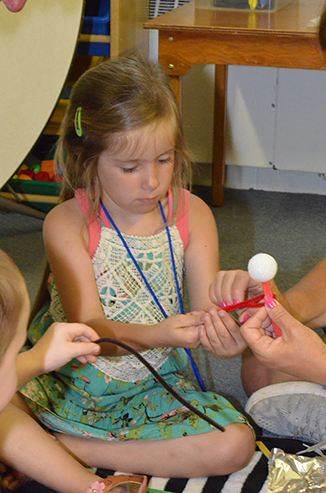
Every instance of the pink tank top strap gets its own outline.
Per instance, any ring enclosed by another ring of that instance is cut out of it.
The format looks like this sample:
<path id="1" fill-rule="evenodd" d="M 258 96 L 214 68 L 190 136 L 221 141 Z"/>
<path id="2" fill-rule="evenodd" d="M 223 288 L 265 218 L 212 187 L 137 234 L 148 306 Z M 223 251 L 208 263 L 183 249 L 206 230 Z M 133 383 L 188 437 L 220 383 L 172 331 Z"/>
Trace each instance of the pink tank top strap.
<path id="1" fill-rule="evenodd" d="M 170 222 L 175 214 L 174 221 L 177 227 L 184 245 L 184 250 L 186 250 L 188 244 L 189 226 L 189 214 L 190 192 L 184 189 L 179 189 L 176 197 L 170 188 L 168 195 L 169 214 L 167 219 Z M 101 231 L 101 223 L 94 210 L 89 197 L 85 189 L 78 189 L 75 194 L 88 227 L 89 233 L 89 241 L 88 250 L 91 258 L 93 258 L 99 243 Z M 101 219 L 107 227 L 111 227 L 105 215 L 101 212 Z"/>
<path id="2" fill-rule="evenodd" d="M 184 245 L 184 250 L 186 250 L 188 244 L 189 228 L 189 215 L 190 193 L 188 190 L 183 189 L 179 189 L 177 194 L 174 194 L 171 189 L 169 189 L 168 198 L 169 209 L 168 220 L 169 222 L 172 218 L 173 214 L 175 214 L 175 223 L 177 227 Z"/>
<path id="3" fill-rule="evenodd" d="M 79 189 L 75 191 L 75 196 L 79 204 L 84 217 L 87 223 L 89 234 L 89 240 L 88 251 L 92 259 L 97 248 L 100 238 L 101 229 L 101 225 L 99 220 L 93 207 L 90 199 L 85 189 Z"/>

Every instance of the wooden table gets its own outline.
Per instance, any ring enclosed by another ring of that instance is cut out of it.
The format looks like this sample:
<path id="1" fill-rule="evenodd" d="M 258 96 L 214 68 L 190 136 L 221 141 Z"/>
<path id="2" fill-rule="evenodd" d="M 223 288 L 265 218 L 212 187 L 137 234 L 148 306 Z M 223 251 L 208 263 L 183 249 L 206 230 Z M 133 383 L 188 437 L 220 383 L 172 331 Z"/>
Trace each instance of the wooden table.
<path id="1" fill-rule="evenodd" d="M 227 65 L 243 65 L 326 70 L 326 58 L 319 46 L 316 34 L 317 27 L 308 27 L 308 23 L 320 15 L 325 0 L 295 0 L 277 12 L 262 12 L 240 11 L 215 8 L 211 10 L 195 8 L 195 0 L 185 5 L 144 23 L 145 28 L 159 30 L 159 60 L 171 76 L 171 83 L 181 103 L 181 79 L 191 67 L 197 64 L 215 64 L 215 112 L 212 187 L 212 205 L 217 206 L 223 204 L 223 194 L 225 143 L 225 127 L 227 84 Z"/>

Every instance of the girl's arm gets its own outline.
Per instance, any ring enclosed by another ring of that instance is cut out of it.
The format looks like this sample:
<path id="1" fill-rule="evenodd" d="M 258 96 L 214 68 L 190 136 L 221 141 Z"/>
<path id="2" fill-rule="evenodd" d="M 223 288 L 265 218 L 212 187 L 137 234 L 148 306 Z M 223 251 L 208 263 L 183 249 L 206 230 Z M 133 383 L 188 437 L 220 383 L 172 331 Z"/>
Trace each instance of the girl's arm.
<path id="1" fill-rule="evenodd" d="M 139 350 L 162 346 L 174 346 L 195 347 L 199 344 L 197 327 L 201 322 L 200 316 L 182 315 L 176 315 L 153 326 L 134 324 L 126 324 L 106 319 L 100 301 L 92 263 L 88 250 L 88 229 L 77 200 L 71 199 L 54 208 L 46 217 L 43 233 L 46 251 L 51 270 L 56 284 L 64 312 L 68 321 L 83 323 L 90 326 L 102 337 L 108 337 L 120 340 Z M 107 344 L 102 346 L 102 355 L 116 355 L 122 354 L 126 352 L 117 346 Z"/>
<path id="2" fill-rule="evenodd" d="M 191 310 L 206 310 L 211 304 L 209 297 L 209 285 L 214 281 L 215 276 L 219 269 L 219 253 L 218 234 L 215 219 L 210 209 L 205 202 L 195 195 L 191 195 L 189 209 L 189 238 L 188 245 L 185 252 L 185 261 L 186 275 L 190 299 Z"/>
<path id="3" fill-rule="evenodd" d="M 246 345 L 240 333 L 238 325 L 230 315 L 213 307 L 209 296 L 209 286 L 213 283 L 219 268 L 219 258 L 218 235 L 215 219 L 209 207 L 199 198 L 192 195 L 190 200 L 189 223 L 189 241 L 185 256 L 186 273 L 190 298 L 191 310 L 208 310 L 203 316 L 204 327 L 200 328 L 200 341 L 203 347 L 216 356 L 223 358 L 230 358 L 242 353 Z"/>

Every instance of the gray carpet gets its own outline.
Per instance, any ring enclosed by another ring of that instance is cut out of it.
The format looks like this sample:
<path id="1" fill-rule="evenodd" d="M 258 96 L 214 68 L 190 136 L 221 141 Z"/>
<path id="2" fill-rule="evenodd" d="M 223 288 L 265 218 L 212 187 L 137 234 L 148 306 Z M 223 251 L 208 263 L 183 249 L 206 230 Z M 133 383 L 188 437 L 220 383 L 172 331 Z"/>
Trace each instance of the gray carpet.
<path id="1" fill-rule="evenodd" d="M 326 255 L 326 230 L 325 226 L 326 206 L 326 196 L 321 196 L 306 194 L 291 194 L 274 192 L 226 190 L 225 204 L 219 208 L 212 208 L 219 229 L 221 266 L 222 269 L 246 268 L 249 259 L 256 253 L 264 252 L 273 255 L 277 261 L 279 268 L 276 279 L 281 291 L 289 288 L 311 269 Z M 10 255 L 20 268 L 25 278 L 32 301 L 35 297 L 39 286 L 45 262 L 44 251 L 42 240 L 42 220 L 14 213 L 2 212 L 0 216 L 0 247 Z M 214 389 L 230 398 L 233 403 L 242 408 L 246 400 L 240 377 L 240 358 L 227 361 L 219 360 L 200 350 L 196 356 L 205 383 L 209 389 Z M 206 189 L 197 189 L 197 193 L 209 202 L 209 196 Z"/>

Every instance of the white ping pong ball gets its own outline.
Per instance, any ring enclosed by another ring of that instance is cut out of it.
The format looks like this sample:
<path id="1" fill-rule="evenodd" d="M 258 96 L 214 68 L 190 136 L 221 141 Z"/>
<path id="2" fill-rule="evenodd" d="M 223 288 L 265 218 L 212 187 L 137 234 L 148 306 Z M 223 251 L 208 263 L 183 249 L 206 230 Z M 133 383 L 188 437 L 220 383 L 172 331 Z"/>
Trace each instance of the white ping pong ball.
<path id="1" fill-rule="evenodd" d="M 259 282 L 267 282 L 273 279 L 276 275 L 278 266 L 276 261 L 271 255 L 263 253 L 254 255 L 249 261 L 247 269 L 251 278 Z"/>

